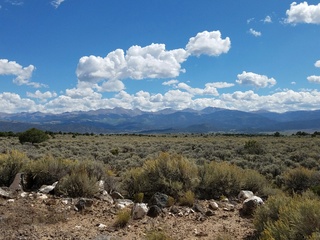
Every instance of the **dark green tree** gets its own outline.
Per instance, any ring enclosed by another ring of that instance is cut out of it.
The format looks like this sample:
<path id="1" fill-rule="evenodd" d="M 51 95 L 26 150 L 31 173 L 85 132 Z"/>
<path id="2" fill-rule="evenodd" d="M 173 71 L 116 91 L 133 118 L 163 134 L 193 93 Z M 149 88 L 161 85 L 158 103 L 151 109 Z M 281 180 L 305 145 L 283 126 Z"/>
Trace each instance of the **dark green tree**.
<path id="1" fill-rule="evenodd" d="M 26 143 L 24 142 L 29 142 L 33 144 L 36 143 L 40 143 L 45 141 L 49 139 L 49 138 L 48 134 L 47 134 L 41 130 L 34 128 L 32 128 L 24 132 L 19 135 L 19 140 L 21 144 Z"/>

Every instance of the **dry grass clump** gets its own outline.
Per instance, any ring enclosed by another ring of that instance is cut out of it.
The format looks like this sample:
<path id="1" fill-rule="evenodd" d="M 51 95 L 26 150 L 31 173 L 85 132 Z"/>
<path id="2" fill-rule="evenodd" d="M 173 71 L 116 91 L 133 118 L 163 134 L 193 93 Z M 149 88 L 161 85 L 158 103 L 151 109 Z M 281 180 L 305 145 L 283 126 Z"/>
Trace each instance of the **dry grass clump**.
<path id="1" fill-rule="evenodd" d="M 146 240 L 170 240 L 173 238 L 171 238 L 166 234 L 162 231 L 156 230 L 152 230 L 148 232 L 147 232 L 146 236 Z"/>
<path id="2" fill-rule="evenodd" d="M 130 210 L 125 208 L 126 209 L 122 209 L 117 213 L 116 218 L 114 225 L 116 227 L 120 228 L 124 228 L 129 222 L 131 218 L 131 212 Z"/>

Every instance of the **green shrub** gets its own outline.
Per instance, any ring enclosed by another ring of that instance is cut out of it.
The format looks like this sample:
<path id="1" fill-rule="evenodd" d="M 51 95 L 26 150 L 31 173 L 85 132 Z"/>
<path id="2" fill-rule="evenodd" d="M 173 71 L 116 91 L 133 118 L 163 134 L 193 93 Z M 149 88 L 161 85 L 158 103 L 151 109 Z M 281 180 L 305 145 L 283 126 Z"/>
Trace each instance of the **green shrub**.
<path id="1" fill-rule="evenodd" d="M 254 216 L 254 223 L 260 240 L 274 239 L 275 240 L 290 239 L 294 240 L 307 239 L 317 239 L 314 237 L 318 236 L 320 227 L 320 200 L 312 194 L 308 193 L 301 195 L 296 195 L 292 197 L 278 196 L 271 197 L 264 205 L 258 208 Z"/>
<path id="2" fill-rule="evenodd" d="M 135 193 L 142 192 L 148 197 L 150 197 L 156 192 L 161 192 L 178 198 L 179 193 L 194 189 L 198 182 L 198 170 L 196 165 L 180 155 L 166 153 L 162 153 L 154 160 L 149 160 L 144 163 L 142 167 L 132 169 L 127 172 L 124 182 L 124 187 L 127 191 L 129 195 L 133 196 Z"/>
<path id="3" fill-rule="evenodd" d="M 45 141 L 49 139 L 49 138 L 48 134 L 47 134 L 41 130 L 34 128 L 33 128 L 24 132 L 19 135 L 19 139 L 20 143 L 22 143 L 29 142 L 33 144 L 36 143 L 40 143 Z"/>
<path id="4" fill-rule="evenodd" d="M 22 153 L 18 151 L 13 150 L 8 153 L 0 155 L 0 186 L 10 186 L 14 179 L 16 174 L 22 171 L 23 167 L 27 162 L 29 160 L 24 153 Z"/>
<path id="5" fill-rule="evenodd" d="M 195 199 L 195 195 L 192 191 L 188 190 L 183 196 L 179 198 L 179 204 L 183 206 L 187 206 L 192 207 L 194 205 Z"/>
<path id="6" fill-rule="evenodd" d="M 200 175 L 201 181 L 198 188 L 198 193 L 201 198 L 218 198 L 223 195 L 226 196 L 237 196 L 241 189 L 241 178 L 243 173 L 242 169 L 238 167 L 225 162 L 211 162 L 211 163 L 203 165 L 200 170 Z"/>
<path id="7" fill-rule="evenodd" d="M 134 196 L 134 201 L 137 203 L 142 203 L 144 198 L 144 193 L 139 192 L 141 193 L 136 193 Z"/>
<path id="8" fill-rule="evenodd" d="M 256 155 L 263 154 L 265 152 L 262 146 L 258 141 L 254 140 L 250 140 L 246 141 L 243 147 L 243 153 L 250 154 L 258 154 Z"/>
<path id="9" fill-rule="evenodd" d="M 123 209 L 121 210 L 117 213 L 116 218 L 114 225 L 115 227 L 122 228 L 126 226 L 129 222 L 131 218 L 131 211 L 128 209 Z"/>
<path id="10" fill-rule="evenodd" d="M 59 159 L 55 159 L 51 156 L 47 156 L 37 160 L 29 161 L 25 168 L 25 171 L 28 178 L 28 189 L 36 189 L 44 185 L 49 185 L 59 180 L 63 177 L 70 173 L 71 169 L 73 168 L 76 163 L 75 161 Z"/>
<path id="11" fill-rule="evenodd" d="M 311 187 L 315 182 L 311 181 L 314 180 L 313 177 L 316 173 L 316 171 L 307 169 L 302 167 L 298 167 L 298 168 L 291 169 L 285 172 L 283 176 L 284 184 L 284 188 L 291 193 L 300 193 L 305 191 Z"/>
<path id="12" fill-rule="evenodd" d="M 74 197 L 93 197 L 98 191 L 97 178 L 93 177 L 90 177 L 86 170 L 83 166 L 78 166 L 73 169 L 71 173 L 64 177 L 60 180 L 57 186 L 57 194 L 61 194 L 65 196 Z"/>

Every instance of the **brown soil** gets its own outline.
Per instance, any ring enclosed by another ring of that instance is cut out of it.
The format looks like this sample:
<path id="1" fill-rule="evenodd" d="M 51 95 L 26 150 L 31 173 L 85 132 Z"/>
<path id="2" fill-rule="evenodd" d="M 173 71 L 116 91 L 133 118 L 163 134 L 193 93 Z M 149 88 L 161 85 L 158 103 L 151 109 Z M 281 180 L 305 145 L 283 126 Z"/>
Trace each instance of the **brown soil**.
<path id="1" fill-rule="evenodd" d="M 196 212 L 180 216 L 170 213 L 168 208 L 161 216 L 155 218 L 151 218 L 147 216 L 140 220 L 131 220 L 125 228 L 115 228 L 114 225 L 117 210 L 114 205 L 97 199 L 94 200 L 94 205 L 80 212 L 74 210 L 74 205 L 76 199 L 67 199 L 57 198 L 48 195 L 48 199 L 38 199 L 34 193 L 33 196 L 28 196 L 23 198 L 19 196 L 13 200 L 0 198 L 0 239 L 8 240 L 13 239 L 27 240 L 32 239 L 86 239 L 103 240 L 146 239 L 146 234 L 151 231 L 160 231 L 172 239 L 211 239 L 249 239 L 253 232 L 253 228 L 252 219 L 241 217 L 239 213 L 240 204 L 237 204 L 234 211 L 226 211 L 223 207 L 223 203 L 218 203 L 221 207 L 215 211 L 213 215 L 208 217 Z M 203 201 L 199 203 L 205 206 L 207 202 Z M 183 211 L 187 208 L 178 207 Z"/>

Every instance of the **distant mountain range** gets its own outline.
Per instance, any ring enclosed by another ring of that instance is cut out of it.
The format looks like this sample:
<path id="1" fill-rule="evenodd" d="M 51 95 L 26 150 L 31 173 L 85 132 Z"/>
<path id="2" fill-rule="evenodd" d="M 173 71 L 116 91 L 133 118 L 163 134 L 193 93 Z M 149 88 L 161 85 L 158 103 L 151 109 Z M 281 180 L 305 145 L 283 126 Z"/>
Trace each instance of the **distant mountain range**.
<path id="1" fill-rule="evenodd" d="M 44 130 L 56 132 L 99 133 L 205 133 L 212 132 L 235 133 L 253 133 L 293 131 L 307 131 L 311 132 L 320 130 L 320 110 L 310 111 L 295 111 L 282 113 L 278 113 L 265 111 L 247 112 L 217 108 L 207 108 L 198 111 L 193 109 L 177 110 L 167 109 L 156 112 L 145 112 L 138 109 L 131 110 L 121 108 L 103 109 L 85 112 L 81 111 L 56 114 L 51 114 L 38 112 L 32 113 L 16 113 L 12 114 L 0 113 L 0 132 L 21 132 L 33 127 Z"/>

